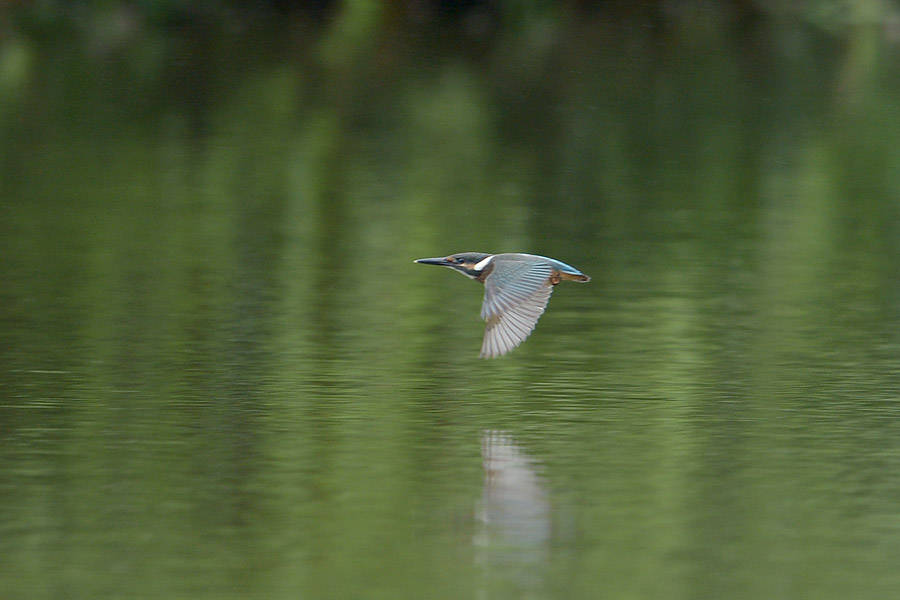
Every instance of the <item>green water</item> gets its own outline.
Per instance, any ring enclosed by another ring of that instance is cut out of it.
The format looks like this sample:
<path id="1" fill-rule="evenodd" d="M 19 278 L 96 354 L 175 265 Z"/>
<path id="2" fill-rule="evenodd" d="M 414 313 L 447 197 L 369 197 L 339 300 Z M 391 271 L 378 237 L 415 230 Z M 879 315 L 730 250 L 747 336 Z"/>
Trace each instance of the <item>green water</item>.
<path id="1" fill-rule="evenodd" d="M 199 42 L 189 34 L 143 35 L 104 50 L 75 35 L 38 43 L 24 36 L 7 40 L 0 58 L 0 121 L 0 598 L 835 598 L 887 598 L 900 589 L 900 83 L 897 48 L 876 27 L 837 39 L 815 27 L 772 25 L 737 34 L 699 19 L 661 32 L 642 23 L 595 20 L 528 32 L 489 47 L 391 32 L 369 43 L 335 26 L 312 45 L 302 34 L 253 29 Z M 507 358 L 479 361 L 481 287 L 449 270 L 412 264 L 413 259 L 465 251 L 525 251 L 552 256 L 593 276 L 590 284 L 560 284 L 534 334 Z"/>

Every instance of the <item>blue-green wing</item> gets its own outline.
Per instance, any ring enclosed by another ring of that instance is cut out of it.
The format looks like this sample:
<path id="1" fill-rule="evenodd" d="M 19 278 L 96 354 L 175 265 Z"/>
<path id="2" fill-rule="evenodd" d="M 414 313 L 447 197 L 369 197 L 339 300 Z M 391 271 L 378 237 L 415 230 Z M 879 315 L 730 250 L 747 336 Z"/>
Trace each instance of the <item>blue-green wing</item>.
<path id="1" fill-rule="evenodd" d="M 552 266 L 546 263 L 530 261 L 504 261 L 494 265 L 494 269 L 485 281 L 485 294 L 481 314 L 487 323 L 481 351 L 481 357 L 496 357 L 506 353 L 520 344 L 529 336 L 546 307 L 553 289 L 549 282 L 552 271 Z"/>

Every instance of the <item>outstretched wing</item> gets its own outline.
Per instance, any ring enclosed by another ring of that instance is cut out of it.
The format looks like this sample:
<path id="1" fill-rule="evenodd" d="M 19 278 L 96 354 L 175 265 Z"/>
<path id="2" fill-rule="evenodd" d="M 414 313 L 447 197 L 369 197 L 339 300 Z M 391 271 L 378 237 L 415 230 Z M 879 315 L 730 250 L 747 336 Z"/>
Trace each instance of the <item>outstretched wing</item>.
<path id="1" fill-rule="evenodd" d="M 553 287 L 549 282 L 553 270 L 549 264 L 526 261 L 504 261 L 503 264 L 495 264 L 493 270 L 485 280 L 485 294 L 481 314 L 487 323 L 480 357 L 497 357 L 520 345 L 533 331 L 549 300 Z"/>

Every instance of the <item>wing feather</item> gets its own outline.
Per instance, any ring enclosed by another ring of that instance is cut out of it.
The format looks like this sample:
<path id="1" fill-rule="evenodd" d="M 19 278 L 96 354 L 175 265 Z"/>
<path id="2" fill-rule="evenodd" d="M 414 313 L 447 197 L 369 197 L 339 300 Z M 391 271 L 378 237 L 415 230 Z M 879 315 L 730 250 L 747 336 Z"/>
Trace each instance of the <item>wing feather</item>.
<path id="1" fill-rule="evenodd" d="M 481 312 L 482 319 L 487 320 L 519 306 L 526 305 L 533 294 L 548 286 L 548 281 L 553 271 L 552 265 L 544 262 L 522 261 L 499 257 L 494 259 L 494 268 L 485 281 L 485 294 Z M 543 311 L 544 305 L 537 309 L 538 317 Z"/>
<path id="2" fill-rule="evenodd" d="M 549 300 L 553 287 L 549 282 L 554 268 L 550 262 L 536 261 L 531 257 L 517 259 L 507 255 L 499 255 L 493 259 L 493 269 L 485 280 L 485 295 L 480 316 L 487 322 L 481 352 L 481 357 L 497 357 L 520 345 L 533 331 Z"/>
<path id="3" fill-rule="evenodd" d="M 505 312 L 497 314 L 488 318 L 480 356 L 493 358 L 504 354 L 521 344 L 533 331 L 548 302 L 553 289 L 551 285 L 545 284 L 520 303 L 513 306 Z"/>

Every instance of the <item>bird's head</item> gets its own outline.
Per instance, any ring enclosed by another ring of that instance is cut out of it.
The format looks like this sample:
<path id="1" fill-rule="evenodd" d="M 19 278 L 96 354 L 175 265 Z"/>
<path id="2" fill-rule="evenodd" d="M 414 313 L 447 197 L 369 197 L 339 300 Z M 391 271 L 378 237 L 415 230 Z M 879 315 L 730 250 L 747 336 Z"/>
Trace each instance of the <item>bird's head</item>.
<path id="1" fill-rule="evenodd" d="M 482 274 L 483 267 L 483 261 L 493 255 L 485 253 L 467 252 L 455 254 L 441 258 L 425 258 L 416 260 L 415 263 L 428 264 L 449 267 L 454 269 L 470 277 L 475 278 Z M 481 268 L 475 268 L 482 264 Z"/>

